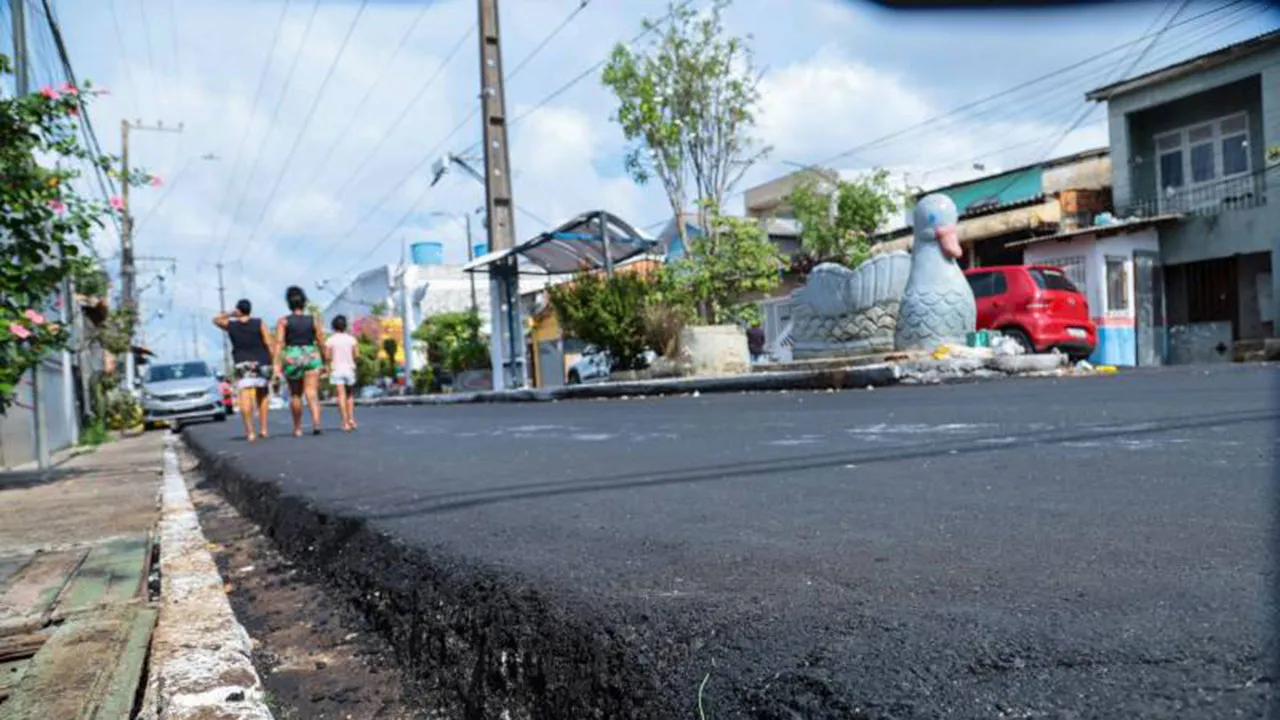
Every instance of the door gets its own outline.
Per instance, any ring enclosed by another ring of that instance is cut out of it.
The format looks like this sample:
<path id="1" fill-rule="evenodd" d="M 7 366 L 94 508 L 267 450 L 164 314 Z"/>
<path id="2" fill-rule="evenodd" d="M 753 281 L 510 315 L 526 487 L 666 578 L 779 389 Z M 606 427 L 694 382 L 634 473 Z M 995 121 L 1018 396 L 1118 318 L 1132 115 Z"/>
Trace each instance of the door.
<path id="1" fill-rule="evenodd" d="M 1135 250 L 1133 254 L 1135 306 L 1135 339 L 1136 363 L 1140 366 L 1154 366 L 1163 364 L 1165 332 L 1163 279 L 1158 252 Z"/>
<path id="2" fill-rule="evenodd" d="M 969 271 L 967 278 L 974 294 L 977 314 L 976 328 L 981 329 L 991 329 L 999 326 L 1002 317 L 1008 310 L 1007 282 L 1003 271 Z"/>

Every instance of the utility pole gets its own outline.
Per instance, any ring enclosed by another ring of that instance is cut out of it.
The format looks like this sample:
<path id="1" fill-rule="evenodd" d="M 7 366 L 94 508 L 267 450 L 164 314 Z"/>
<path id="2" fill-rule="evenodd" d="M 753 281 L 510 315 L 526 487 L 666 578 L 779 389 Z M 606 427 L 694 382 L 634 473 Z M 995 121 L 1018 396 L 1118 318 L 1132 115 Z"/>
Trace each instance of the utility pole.
<path id="1" fill-rule="evenodd" d="M 483 137 L 485 164 L 486 216 L 490 251 L 507 250 L 515 246 L 514 209 L 512 194 L 499 22 L 498 0 L 478 0 L 479 24 L 481 95 L 483 110 Z M 524 339 L 519 305 L 518 264 L 516 257 L 509 257 L 489 267 L 492 320 L 491 351 L 494 390 L 525 386 Z"/>
<path id="2" fill-rule="evenodd" d="M 175 128 L 166 128 L 161 121 L 153 126 L 144 125 L 140 122 L 132 123 L 126 119 L 121 119 L 121 153 L 122 171 L 121 194 L 122 205 L 121 214 L 121 255 L 122 305 L 128 311 L 132 311 L 136 318 L 137 306 L 137 299 L 135 294 L 136 272 L 133 243 L 133 220 L 130 209 L 129 197 L 130 181 L 129 148 L 130 130 L 138 130 L 181 133 L 183 128 L 182 122 Z M 132 332 L 130 338 L 130 348 L 126 355 L 126 371 L 125 385 L 128 390 L 133 390 L 134 386 L 135 362 L 132 347 Z"/>
<path id="3" fill-rule="evenodd" d="M 224 264 L 219 261 L 216 265 L 218 273 L 218 285 L 219 307 L 221 313 L 226 311 L 225 289 L 223 275 Z M 223 364 L 224 371 L 230 377 L 232 367 L 230 349 L 228 335 L 224 332 L 222 336 Z"/>

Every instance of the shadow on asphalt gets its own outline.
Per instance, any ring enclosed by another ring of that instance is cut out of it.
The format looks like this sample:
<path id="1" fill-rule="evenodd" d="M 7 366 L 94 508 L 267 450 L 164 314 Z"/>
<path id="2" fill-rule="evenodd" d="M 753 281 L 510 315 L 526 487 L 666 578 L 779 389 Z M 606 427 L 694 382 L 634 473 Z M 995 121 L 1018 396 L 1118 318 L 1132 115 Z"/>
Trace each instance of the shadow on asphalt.
<path id="1" fill-rule="evenodd" d="M 734 479 L 740 477 L 841 467 L 848 464 L 861 465 L 1010 450 L 1025 451 L 1030 447 L 1115 438 L 1119 435 L 1140 436 L 1179 430 L 1199 429 L 1280 420 L 1280 410 L 1220 413 L 1189 417 L 1181 416 L 1146 422 L 1096 425 L 1076 431 L 1050 430 L 983 438 L 971 438 L 900 446 L 884 451 L 857 452 L 839 451 L 656 472 L 652 471 L 510 485 L 471 492 L 451 492 L 427 496 L 396 511 L 363 515 L 368 520 L 394 520 L 467 509 L 512 501 L 599 492 Z M 363 494 L 360 499 L 368 501 L 369 495 Z"/>

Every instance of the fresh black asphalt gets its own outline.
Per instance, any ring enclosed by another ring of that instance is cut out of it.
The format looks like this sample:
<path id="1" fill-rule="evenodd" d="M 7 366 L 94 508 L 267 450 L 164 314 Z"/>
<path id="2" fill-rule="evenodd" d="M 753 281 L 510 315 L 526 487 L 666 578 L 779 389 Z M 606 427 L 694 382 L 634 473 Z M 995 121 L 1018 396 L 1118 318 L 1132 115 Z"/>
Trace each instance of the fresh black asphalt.
<path id="1" fill-rule="evenodd" d="M 326 552 L 346 555 L 338 565 L 364 578 L 347 584 L 370 596 L 384 580 L 389 600 L 364 602 L 369 613 L 451 624 L 450 643 L 493 643 L 476 624 L 526 623 L 536 631 L 503 635 L 512 652 L 432 650 L 417 636 L 432 629 L 385 627 L 412 662 L 421 654 L 503 664 L 501 671 L 471 666 L 457 694 L 461 714 L 480 719 L 514 707 L 513 717 L 695 717 L 700 684 L 705 718 L 1260 718 L 1272 691 L 1267 657 L 1278 401 L 1275 366 L 1215 366 L 1127 372 L 1112 376 L 815 393 L 712 395 L 658 399 L 360 409 L 356 434 L 336 432 L 337 412 L 326 408 L 327 434 L 245 444 L 238 422 L 190 428 L 188 438 L 209 463 L 320 516 L 346 522 Z M 360 532 L 388 539 L 391 554 L 356 572 Z M 471 573 L 483 591 L 456 590 Z M 272 427 L 283 436 L 287 415 L 279 412 Z M 596 667 L 604 680 L 574 679 Z M 280 511 L 259 520 L 284 524 Z"/>

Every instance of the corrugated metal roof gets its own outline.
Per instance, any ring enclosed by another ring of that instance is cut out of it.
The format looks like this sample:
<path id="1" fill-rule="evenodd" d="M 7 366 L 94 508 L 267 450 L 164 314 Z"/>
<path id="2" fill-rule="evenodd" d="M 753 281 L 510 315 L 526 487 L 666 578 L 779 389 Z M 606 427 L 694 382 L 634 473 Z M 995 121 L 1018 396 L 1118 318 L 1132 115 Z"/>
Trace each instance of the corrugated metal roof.
<path id="1" fill-rule="evenodd" d="M 1177 220 L 1182 218 L 1182 214 L 1165 214 L 1146 218 L 1134 219 L 1106 225 L 1091 226 L 1049 236 L 1044 236 L 1032 238 L 1026 240 L 1007 243 L 1006 247 L 1019 247 L 1051 241 L 1063 241 L 1092 234 L 1100 236 L 1108 236 L 1123 232 L 1142 229 Z"/>
<path id="2" fill-rule="evenodd" d="M 1106 101 L 1118 95 L 1123 94 L 1155 84 L 1172 80 L 1201 71 L 1244 57 L 1280 44 L 1280 30 L 1273 31 L 1247 39 L 1195 57 L 1087 92 L 1085 98 L 1090 101 Z"/>

